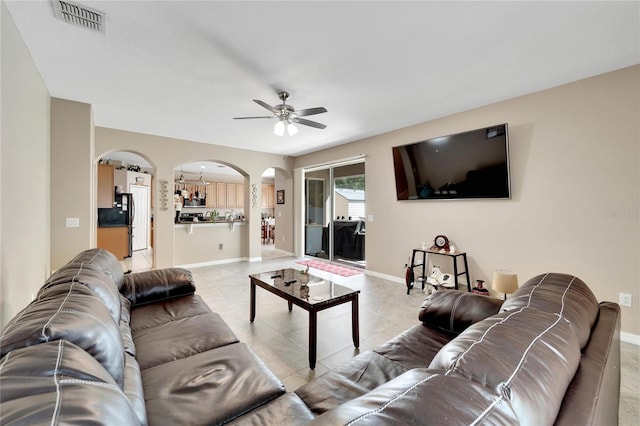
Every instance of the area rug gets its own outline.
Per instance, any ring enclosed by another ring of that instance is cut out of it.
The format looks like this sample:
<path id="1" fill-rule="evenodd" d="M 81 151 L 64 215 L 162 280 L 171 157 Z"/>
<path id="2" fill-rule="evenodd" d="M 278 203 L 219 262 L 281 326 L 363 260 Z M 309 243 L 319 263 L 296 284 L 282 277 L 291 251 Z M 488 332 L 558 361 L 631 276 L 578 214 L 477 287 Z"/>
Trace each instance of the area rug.
<path id="1" fill-rule="evenodd" d="M 356 269 L 338 265 L 327 262 L 314 260 L 303 260 L 297 262 L 298 264 L 307 265 L 310 267 L 342 276 L 347 277 L 357 275 L 362 273 L 364 271 Z"/>

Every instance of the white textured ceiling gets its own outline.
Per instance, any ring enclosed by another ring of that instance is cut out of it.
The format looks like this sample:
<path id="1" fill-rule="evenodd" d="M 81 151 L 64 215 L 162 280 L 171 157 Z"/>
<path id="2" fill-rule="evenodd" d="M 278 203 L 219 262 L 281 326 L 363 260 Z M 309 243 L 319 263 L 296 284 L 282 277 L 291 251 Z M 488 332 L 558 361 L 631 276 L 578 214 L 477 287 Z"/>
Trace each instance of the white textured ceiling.
<path id="1" fill-rule="evenodd" d="M 107 34 L 93 32 L 55 20 L 50 1 L 5 1 L 52 96 L 93 104 L 95 125 L 294 156 L 351 141 L 639 63 L 640 59 L 640 2 L 519 2 L 283 1 L 83 1 L 79 2 L 107 14 Z M 251 99 L 260 99 L 271 105 L 279 104 L 275 91 L 283 88 L 291 93 L 290 103 L 299 109 L 324 105 L 329 112 L 307 118 L 327 124 L 325 131 L 302 126 L 296 136 L 274 136 L 272 120 L 232 120 L 236 117 L 269 114 Z"/>

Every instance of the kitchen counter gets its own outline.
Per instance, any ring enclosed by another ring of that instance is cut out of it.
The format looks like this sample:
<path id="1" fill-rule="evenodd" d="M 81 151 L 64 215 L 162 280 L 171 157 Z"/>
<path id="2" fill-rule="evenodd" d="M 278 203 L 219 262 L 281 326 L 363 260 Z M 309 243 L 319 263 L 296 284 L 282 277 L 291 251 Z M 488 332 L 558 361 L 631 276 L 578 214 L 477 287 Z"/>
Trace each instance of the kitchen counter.
<path id="1" fill-rule="evenodd" d="M 174 225 L 174 257 L 176 266 L 186 266 L 191 267 L 234 262 L 247 258 L 248 249 L 246 238 L 247 228 L 246 221 L 224 221 L 212 222 L 183 222 Z"/>
<path id="2" fill-rule="evenodd" d="M 215 221 L 181 221 L 175 224 L 178 225 L 191 224 L 216 225 L 220 224 L 239 223 L 246 223 L 246 221 L 244 220 L 236 220 L 232 221 L 222 220 L 217 220 Z"/>

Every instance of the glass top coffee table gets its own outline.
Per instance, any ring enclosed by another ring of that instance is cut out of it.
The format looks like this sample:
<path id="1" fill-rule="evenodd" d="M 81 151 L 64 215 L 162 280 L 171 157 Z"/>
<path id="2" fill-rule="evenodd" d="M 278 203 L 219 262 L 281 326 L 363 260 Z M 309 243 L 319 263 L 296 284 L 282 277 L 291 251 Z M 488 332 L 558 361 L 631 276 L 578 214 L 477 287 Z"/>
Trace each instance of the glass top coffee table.
<path id="1" fill-rule="evenodd" d="M 286 300 L 290 312 L 294 304 L 309 312 L 309 367 L 314 370 L 316 363 L 317 341 L 317 312 L 348 302 L 352 302 L 352 335 L 354 346 L 359 348 L 359 330 L 358 297 L 360 291 L 339 285 L 329 280 L 289 268 L 250 275 L 250 322 L 254 322 L 256 311 L 256 286 L 264 289 Z"/>

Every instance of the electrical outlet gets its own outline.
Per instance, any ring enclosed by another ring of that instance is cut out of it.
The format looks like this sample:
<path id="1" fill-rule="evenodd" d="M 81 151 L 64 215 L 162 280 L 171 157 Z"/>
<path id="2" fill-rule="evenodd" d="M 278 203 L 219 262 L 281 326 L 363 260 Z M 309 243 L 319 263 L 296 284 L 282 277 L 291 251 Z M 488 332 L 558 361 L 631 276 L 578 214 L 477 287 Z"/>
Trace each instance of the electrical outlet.
<path id="1" fill-rule="evenodd" d="M 632 307 L 632 294 L 626 293 L 619 293 L 619 304 L 622 306 Z"/>
<path id="2" fill-rule="evenodd" d="M 221 243 L 219 244 L 218 245 L 219 249 L 222 250 L 223 248 L 223 244 Z"/>

